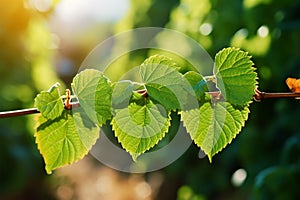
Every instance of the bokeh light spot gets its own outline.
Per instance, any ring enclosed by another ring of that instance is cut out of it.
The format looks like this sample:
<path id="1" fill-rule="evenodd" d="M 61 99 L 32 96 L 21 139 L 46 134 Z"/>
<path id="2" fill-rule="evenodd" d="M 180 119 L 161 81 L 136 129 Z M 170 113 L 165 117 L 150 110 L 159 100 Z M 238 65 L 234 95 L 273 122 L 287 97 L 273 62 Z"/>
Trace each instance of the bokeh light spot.
<path id="1" fill-rule="evenodd" d="M 268 36 L 269 32 L 269 30 L 267 26 L 264 25 L 262 26 L 257 30 L 257 34 L 258 36 L 263 38 Z"/>
<path id="2" fill-rule="evenodd" d="M 149 197 L 151 195 L 152 191 L 150 185 L 146 182 L 143 181 L 143 182 L 138 183 L 135 187 L 135 191 L 137 195 L 140 199 L 145 199 Z"/>
<path id="3" fill-rule="evenodd" d="M 243 184 L 247 177 L 247 173 L 245 169 L 239 168 L 241 169 L 236 170 L 233 174 L 231 180 L 232 184 L 237 187 L 241 186 Z"/>
<path id="4" fill-rule="evenodd" d="M 205 158 L 206 156 L 205 152 L 202 150 L 200 150 L 198 154 L 198 157 L 201 159 Z"/>
<path id="5" fill-rule="evenodd" d="M 212 32 L 213 28 L 213 26 L 209 23 L 205 23 L 201 25 L 199 29 L 200 33 L 206 36 L 208 35 Z"/>

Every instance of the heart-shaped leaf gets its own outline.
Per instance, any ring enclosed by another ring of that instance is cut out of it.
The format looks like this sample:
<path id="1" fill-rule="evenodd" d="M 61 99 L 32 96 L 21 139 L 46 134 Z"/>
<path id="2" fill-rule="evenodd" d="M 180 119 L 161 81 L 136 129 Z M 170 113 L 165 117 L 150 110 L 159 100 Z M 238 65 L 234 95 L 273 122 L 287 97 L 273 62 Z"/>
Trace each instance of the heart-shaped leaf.
<path id="1" fill-rule="evenodd" d="M 257 83 L 257 74 L 255 71 L 251 58 L 248 53 L 236 48 L 225 48 L 216 54 L 215 60 L 214 71 L 217 81 L 217 86 L 226 100 L 235 105 L 240 105 L 242 106 L 248 104 L 252 100 Z"/>
<path id="2" fill-rule="evenodd" d="M 60 97 L 59 88 L 58 90 L 59 84 L 60 83 L 56 83 L 47 91 L 43 91 L 38 94 L 35 99 L 35 107 L 37 107 L 37 108 L 46 119 L 54 119 L 60 116 L 62 113 L 64 109 L 64 104 L 61 98 Z"/>
<path id="3" fill-rule="evenodd" d="M 197 99 L 190 84 L 183 76 L 183 75 L 176 70 L 176 65 L 173 60 L 167 57 L 159 55 L 154 55 L 145 60 L 140 67 L 140 72 L 142 80 L 145 84 L 146 89 L 149 96 L 164 106 L 168 110 L 174 110 L 179 109 L 184 110 L 190 107 L 190 105 L 197 105 Z"/>
<path id="4" fill-rule="evenodd" d="M 35 135 L 37 144 L 40 151 L 44 159 L 46 166 L 46 170 L 49 174 L 55 169 L 75 162 L 84 157 L 95 143 L 99 136 L 99 132 L 100 130 L 98 126 L 92 122 L 82 108 L 73 108 L 72 111 L 64 110 L 61 116 L 53 120 L 45 120 L 42 115 L 38 118 L 36 131 Z"/>
<path id="5" fill-rule="evenodd" d="M 104 76 L 102 72 L 92 69 L 88 69 L 81 72 L 74 77 L 72 84 L 72 88 L 74 93 L 77 97 L 79 101 L 80 105 L 85 111 L 91 119 L 92 121 L 96 123 L 100 126 L 106 122 L 106 120 L 111 119 L 111 99 L 112 91 L 111 84 L 107 77 Z"/>
<path id="6" fill-rule="evenodd" d="M 241 130 L 244 125 L 245 121 L 247 120 L 249 111 L 248 106 L 242 107 L 235 107 L 227 102 L 221 101 L 216 103 L 207 102 L 202 105 L 199 109 L 195 109 L 181 112 L 182 120 L 187 130 L 196 144 L 208 155 L 210 162 L 212 161 L 212 157 L 221 150 L 232 141 Z"/>
<path id="7" fill-rule="evenodd" d="M 121 109 L 115 109 L 115 115 L 111 123 L 116 136 L 124 149 L 130 153 L 134 160 L 141 154 L 148 150 L 158 143 L 165 135 L 170 125 L 170 113 L 165 110 L 161 105 L 155 104 L 150 100 L 145 100 L 145 104 L 141 105 L 135 102 L 130 103 L 128 107 Z"/>

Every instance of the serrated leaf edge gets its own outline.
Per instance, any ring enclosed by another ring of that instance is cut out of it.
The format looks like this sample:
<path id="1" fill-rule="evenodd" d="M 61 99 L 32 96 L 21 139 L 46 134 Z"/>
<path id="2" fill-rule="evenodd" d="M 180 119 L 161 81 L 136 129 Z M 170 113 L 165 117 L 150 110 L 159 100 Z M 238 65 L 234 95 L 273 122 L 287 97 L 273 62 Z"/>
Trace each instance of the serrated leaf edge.
<path id="1" fill-rule="evenodd" d="M 238 129 L 237 128 L 236 121 L 235 122 L 235 126 L 236 132 L 232 138 L 220 149 L 213 154 L 211 155 L 210 156 L 210 152 L 206 152 L 206 150 L 202 149 L 201 145 L 197 143 L 196 142 L 193 138 L 191 133 L 189 132 L 187 127 L 186 126 L 185 122 L 182 117 L 183 110 L 177 113 L 180 114 L 180 121 L 182 122 L 183 126 L 186 130 L 187 132 L 190 136 L 193 141 L 197 146 L 198 147 L 206 154 L 208 158 L 210 163 L 212 163 L 212 160 L 213 156 L 214 156 L 223 150 L 227 145 L 231 144 L 231 143 L 239 134 L 244 126 L 245 126 L 245 122 L 246 122 L 248 118 L 250 113 L 249 106 L 250 104 L 246 105 L 248 106 L 244 106 L 245 111 L 247 112 L 247 115 L 244 119 L 243 117 L 243 121 L 241 125 Z M 199 108 L 193 109 L 191 110 L 194 110 L 198 112 L 199 113 L 200 106 Z M 234 105 L 228 102 L 232 107 L 234 107 Z M 206 103 L 208 103 L 207 101 Z"/>
<path id="2" fill-rule="evenodd" d="M 256 88 L 258 84 L 258 79 L 259 79 L 257 74 L 254 62 L 251 60 L 252 56 L 248 54 L 250 53 L 249 52 L 241 50 L 240 48 L 234 47 L 228 47 L 220 50 L 215 56 L 215 61 L 217 57 L 218 56 L 225 51 L 235 50 L 241 52 L 239 53 L 243 53 L 245 57 L 249 58 L 250 63 L 251 61 L 251 66 L 249 70 L 255 74 L 255 82 L 254 80 L 255 88 Z M 213 71 L 214 77 L 216 77 L 217 79 L 217 74 L 221 72 L 220 71 L 214 64 Z M 251 101 L 246 102 L 243 104 L 237 104 L 231 103 L 234 105 L 244 106 L 251 103 L 253 101 L 249 100 Z M 216 83 L 216 87 L 221 91 L 218 85 L 218 83 Z M 255 93 L 254 89 L 252 92 L 252 95 L 256 94 Z M 222 62 L 221 66 L 222 66 L 226 59 Z"/>
<path id="3" fill-rule="evenodd" d="M 64 124 L 65 123 L 69 123 L 68 121 L 68 117 L 64 118 L 62 118 L 62 115 L 60 117 L 53 119 L 48 119 L 44 122 L 41 124 L 39 124 L 37 117 L 36 119 L 35 130 L 34 134 L 35 140 L 35 142 L 39 151 L 42 156 L 45 163 L 45 169 L 47 173 L 48 174 L 52 174 L 52 171 L 59 168 L 64 167 L 68 165 L 76 163 L 86 156 L 89 152 L 92 149 L 85 148 L 87 147 L 83 144 L 82 140 L 79 140 L 81 144 L 84 148 L 84 152 L 81 152 L 82 155 L 75 159 L 74 161 L 68 162 L 66 164 L 52 168 L 54 166 L 51 166 L 49 167 L 48 161 L 47 163 L 44 154 L 45 156 L 45 152 L 46 151 L 42 150 L 40 142 L 38 142 L 37 137 L 38 134 L 37 129 L 42 125 L 49 122 L 50 121 L 54 122 L 57 120 L 65 120 Z M 69 111 L 65 111 L 61 114 L 63 114 L 70 115 L 75 124 L 75 121 L 72 113 L 66 113 Z M 92 147 L 94 146 L 99 138 L 100 134 L 97 139 L 95 139 L 91 146 Z M 76 134 L 78 134 L 78 130 L 75 125 Z M 100 131 L 100 127 L 96 124 L 95 125 L 99 128 L 99 132 Z M 40 114 L 36 116 L 38 117 L 40 116 L 44 117 Z M 46 126 L 49 127 L 50 125 Z M 75 151 L 74 153 L 76 153 Z M 59 119 L 60 118 L 62 119 Z"/>
<path id="4" fill-rule="evenodd" d="M 110 124 L 112 125 L 112 129 L 114 132 L 114 134 L 118 141 L 118 143 L 120 143 L 123 149 L 130 154 L 134 161 L 136 161 L 138 156 L 142 155 L 144 153 L 152 148 L 156 145 L 164 138 L 168 131 L 171 124 L 171 112 L 168 112 L 166 123 L 164 127 L 164 131 L 163 129 L 161 133 L 163 133 L 162 137 L 158 140 L 157 141 L 153 146 L 149 146 L 148 148 L 143 151 L 139 153 L 132 153 L 123 147 L 122 142 L 119 140 L 117 132 L 120 131 L 127 135 L 129 134 L 125 133 L 120 129 L 119 128 L 115 122 L 115 120 L 113 117 Z"/>
<path id="5" fill-rule="evenodd" d="M 47 91 L 42 91 L 36 95 L 36 97 L 34 99 L 34 104 L 37 109 L 45 119 L 52 120 L 56 119 L 54 118 L 50 118 L 44 115 L 43 113 L 36 104 L 37 104 L 37 99 L 41 97 L 44 94 L 51 94 L 51 92 L 55 89 L 57 89 L 58 94 L 58 98 L 52 101 L 48 102 L 43 106 L 49 106 L 49 104 L 57 101 L 57 103 L 60 99 L 61 103 L 61 104 L 64 108 L 64 102 L 62 100 L 59 89 L 58 89 L 60 85 L 57 81 L 55 84 L 50 87 Z M 57 116 L 60 117 L 62 115 L 63 111 L 62 109 L 62 112 Z M 53 110 L 52 108 L 52 110 L 51 113 Z"/>

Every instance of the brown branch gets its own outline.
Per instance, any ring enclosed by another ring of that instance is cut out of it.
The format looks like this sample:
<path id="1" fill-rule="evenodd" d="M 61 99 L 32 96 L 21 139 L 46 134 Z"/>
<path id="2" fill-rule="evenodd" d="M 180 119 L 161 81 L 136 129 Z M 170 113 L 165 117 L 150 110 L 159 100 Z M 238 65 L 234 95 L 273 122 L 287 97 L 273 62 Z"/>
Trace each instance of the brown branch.
<path id="1" fill-rule="evenodd" d="M 257 89 L 255 89 L 255 94 L 253 97 L 254 100 L 258 102 L 265 99 L 278 98 L 300 98 L 300 93 L 272 93 L 262 92 Z M 28 109 L 23 109 L 19 110 L 7 111 L 0 112 L 0 118 L 5 118 L 10 117 L 21 116 L 25 115 L 32 114 L 40 113 L 37 108 L 30 108 Z M 217 91 L 213 92 L 206 92 L 209 94 L 214 98 L 218 98 L 222 99 L 223 98 L 220 91 Z M 65 105 L 65 109 L 69 110 L 73 108 L 74 107 L 78 107 L 80 106 L 79 102 L 71 102 L 67 108 Z M 147 94 L 146 90 L 138 90 L 140 91 L 136 91 L 141 94 L 145 97 L 147 97 L 148 94 Z M 71 108 L 69 107 L 70 105 L 71 107 Z"/>
<path id="2" fill-rule="evenodd" d="M 0 112 L 0 118 L 5 118 L 10 117 L 21 116 L 31 114 L 36 114 L 41 112 L 36 108 L 30 108 L 28 109 L 23 109 L 19 110 L 7 111 Z M 78 107 L 81 105 L 77 102 L 73 102 L 75 103 L 70 103 L 70 105 L 73 109 L 73 107 Z M 65 109 L 69 109 L 67 108 L 65 107 Z"/>
<path id="3" fill-rule="evenodd" d="M 18 110 L 8 111 L 0 112 L 0 118 L 13 117 L 17 116 L 21 116 L 30 114 L 41 113 L 36 109 L 38 108 L 28 108 L 30 109 L 26 109 Z"/>
<path id="4" fill-rule="evenodd" d="M 270 93 L 262 92 L 257 89 L 255 89 L 255 94 L 253 98 L 254 98 L 254 100 L 258 102 L 265 99 L 278 98 L 300 98 L 300 93 Z"/>
<path id="5" fill-rule="evenodd" d="M 300 98 L 300 93 L 291 93 L 293 92 L 287 93 L 272 93 L 262 92 L 257 89 L 255 89 L 255 95 L 253 97 L 254 100 L 258 102 L 262 101 L 260 100 L 275 98 Z M 222 99 L 223 97 L 220 91 L 216 91 L 214 92 L 207 92 L 207 94 L 210 94 L 213 98 L 217 98 Z"/>

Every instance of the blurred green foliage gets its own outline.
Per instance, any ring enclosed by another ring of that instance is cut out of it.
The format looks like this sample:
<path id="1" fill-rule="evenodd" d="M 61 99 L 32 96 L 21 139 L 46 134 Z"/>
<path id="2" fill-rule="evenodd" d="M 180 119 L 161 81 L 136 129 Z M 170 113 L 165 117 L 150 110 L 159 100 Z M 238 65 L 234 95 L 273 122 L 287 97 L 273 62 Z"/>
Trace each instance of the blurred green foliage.
<path id="1" fill-rule="evenodd" d="M 161 189 L 159 199 L 175 199 L 178 188 L 182 185 L 186 185 L 178 191 L 178 199 L 194 199 L 193 195 L 199 194 L 204 199 L 295 199 L 300 198 L 300 191 L 296 189 L 300 183 L 300 144 L 299 139 L 300 131 L 298 126 L 300 109 L 299 100 L 289 99 L 277 99 L 275 100 L 266 100 L 259 103 L 254 102 L 251 106 L 251 113 L 245 127 L 237 138 L 223 151 L 213 159 L 213 163 L 209 164 L 207 159 L 197 159 L 198 149 L 193 146 L 178 160 L 164 170 L 168 178 Z M 224 47 L 235 46 L 247 51 L 252 55 L 259 75 L 259 89 L 272 92 L 288 92 L 285 82 L 286 77 L 300 77 L 300 2 L 296 0 L 279 1 L 271 0 L 231 0 L 227 1 L 209 0 L 198 1 L 194 0 L 169 1 L 147 0 L 142 1 L 132 0 L 130 12 L 116 27 L 116 32 L 144 26 L 154 26 L 170 28 L 184 33 L 197 41 L 213 56 Z M 133 57 L 133 53 L 123 57 L 119 64 L 123 66 L 135 66 L 151 53 L 150 51 L 137 52 Z M 232 173 L 241 168 L 246 169 L 247 175 L 245 182 L 240 186 L 234 186 L 231 181 Z"/>
<path id="2" fill-rule="evenodd" d="M 162 170 L 167 175 L 159 194 L 159 199 L 299 199 L 300 192 L 298 188 L 300 177 L 300 132 L 298 123 L 300 119 L 299 115 L 300 109 L 299 100 L 289 99 L 273 99 L 251 104 L 251 114 L 246 126 L 234 141 L 221 153 L 215 156 L 211 165 L 207 159 L 198 159 L 199 148 L 192 146 L 183 156 L 170 166 Z M 300 77 L 300 2 L 296 0 L 230 0 L 226 1 L 212 0 L 164 0 L 131 0 L 131 7 L 127 14 L 115 27 L 115 33 L 140 27 L 153 26 L 170 28 L 184 33 L 199 42 L 209 53 L 212 57 L 220 50 L 225 47 L 232 46 L 239 47 L 253 55 L 259 77 L 259 89 L 272 92 L 289 91 L 284 82 L 287 77 Z M 0 51 L 0 110 L 9 110 L 33 106 L 33 100 L 37 91 L 46 89 L 56 82 L 57 77 L 52 70 L 54 51 L 48 48 L 52 46 L 53 39 L 45 23 L 49 13 L 39 13 L 24 7 L 24 1 L 20 0 L 9 1 L 1 0 L 2 10 L 0 14 L 0 40 L 2 47 Z M 0 119 L 0 198 L 17 198 L 22 192 L 29 199 L 38 199 L 42 197 L 36 191 L 50 191 L 38 189 L 45 187 L 44 174 L 44 165 L 33 140 L 33 116 Z M 122 71 L 110 70 L 117 80 L 130 67 L 139 65 L 146 57 L 154 53 L 146 49 L 124 55 L 112 64 L 111 69 L 115 66 L 129 66 Z M 247 173 L 246 181 L 240 186 L 234 186 L 231 181 L 232 173 L 241 168 L 245 169 Z M 126 41 L 117 41 L 116 47 L 126 45 Z"/>
<path id="3" fill-rule="evenodd" d="M 51 35 L 45 23 L 47 17 L 47 13 L 39 13 L 32 9 L 26 7 L 26 1 L 18 0 L 11 1 L 7 0 L 2 0 L 1 3 L 2 10 L 0 14 L 0 41 L 1 45 L 0 54 L 0 110 L 2 111 L 33 107 L 33 100 L 37 92 L 48 88 L 57 78 L 55 73 L 52 68 L 53 52 L 49 47 L 52 41 Z M 45 177 L 44 165 L 41 157 L 36 147 L 33 136 L 33 131 L 34 121 L 33 116 L 25 116 L 6 119 L 0 119 L 0 199 L 31 199 L 52 198 L 51 189 L 44 189 L 48 187 Z"/>

